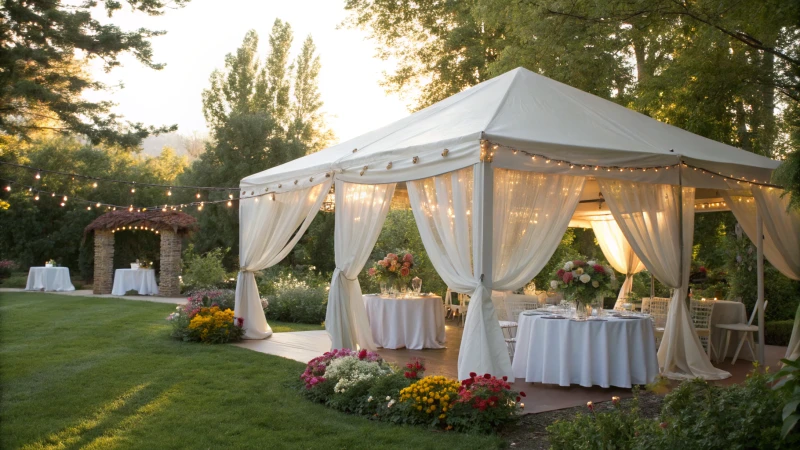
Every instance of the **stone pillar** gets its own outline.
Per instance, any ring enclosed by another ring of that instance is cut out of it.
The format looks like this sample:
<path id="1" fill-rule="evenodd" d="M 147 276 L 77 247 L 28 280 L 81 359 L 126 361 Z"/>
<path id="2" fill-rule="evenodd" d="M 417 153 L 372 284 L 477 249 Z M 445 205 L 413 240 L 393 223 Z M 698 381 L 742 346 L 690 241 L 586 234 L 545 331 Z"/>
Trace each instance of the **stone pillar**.
<path id="1" fill-rule="evenodd" d="M 176 297 L 180 296 L 180 287 L 179 276 L 181 272 L 181 240 L 176 232 L 169 230 L 161 230 L 160 263 L 160 276 L 159 295 L 167 297 Z"/>
<path id="2" fill-rule="evenodd" d="M 94 273 L 93 294 L 109 294 L 112 292 L 113 282 L 114 235 L 112 231 L 104 230 L 96 230 L 94 233 Z"/>

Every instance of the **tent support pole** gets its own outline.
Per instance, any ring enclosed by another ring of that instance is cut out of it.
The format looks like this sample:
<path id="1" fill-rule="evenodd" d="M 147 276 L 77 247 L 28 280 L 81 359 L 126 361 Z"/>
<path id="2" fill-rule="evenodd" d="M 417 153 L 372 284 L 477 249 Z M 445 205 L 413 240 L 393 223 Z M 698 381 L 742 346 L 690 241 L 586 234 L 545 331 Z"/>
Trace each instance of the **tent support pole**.
<path id="1" fill-rule="evenodd" d="M 651 302 L 655 295 L 655 280 L 654 275 L 651 274 L 650 281 L 650 294 Z"/>
<path id="2" fill-rule="evenodd" d="M 758 313 L 758 360 L 762 368 L 765 363 L 764 310 L 764 278 L 763 227 L 763 218 L 758 208 L 756 210 L 756 236 L 757 258 L 757 303 L 756 305 Z"/>
<path id="3" fill-rule="evenodd" d="M 482 285 L 491 293 L 492 287 L 492 264 L 493 242 L 493 194 L 494 176 L 491 161 L 480 161 L 475 167 L 474 182 L 475 189 L 473 207 L 474 218 L 480 221 L 477 228 L 478 233 L 474 233 L 473 254 L 474 260 L 479 263 L 476 268 L 476 276 L 480 276 Z M 478 249 L 483 250 L 478 253 Z"/>

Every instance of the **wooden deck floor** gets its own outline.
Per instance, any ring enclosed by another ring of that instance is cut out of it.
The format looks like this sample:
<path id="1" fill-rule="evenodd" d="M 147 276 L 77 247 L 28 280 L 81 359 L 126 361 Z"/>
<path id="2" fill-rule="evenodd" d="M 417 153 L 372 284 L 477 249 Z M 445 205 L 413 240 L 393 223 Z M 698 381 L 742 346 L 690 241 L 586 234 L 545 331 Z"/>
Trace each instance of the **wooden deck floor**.
<path id="1" fill-rule="evenodd" d="M 513 384 L 513 389 L 524 391 L 528 395 L 525 409 L 526 413 L 536 413 L 584 405 L 589 401 L 596 402 L 610 401 L 612 396 L 632 397 L 632 389 L 571 386 L 567 387 L 518 381 Z M 325 331 L 308 331 L 304 332 L 277 333 L 268 339 L 256 341 L 245 341 L 234 345 L 252 350 L 296 360 L 305 363 L 330 349 L 330 339 Z M 457 365 L 462 329 L 455 324 L 448 321 L 446 328 L 446 348 L 419 350 L 397 349 L 398 350 L 379 349 L 378 353 L 386 360 L 401 366 L 414 357 L 424 359 L 427 369 L 426 375 L 441 375 L 457 379 Z M 743 382 L 747 374 L 753 367 L 751 361 L 739 360 L 734 367 L 728 360 L 717 366 L 732 373 L 732 377 L 715 383 L 726 385 Z M 775 368 L 784 354 L 786 347 L 766 346 L 766 366 Z"/>

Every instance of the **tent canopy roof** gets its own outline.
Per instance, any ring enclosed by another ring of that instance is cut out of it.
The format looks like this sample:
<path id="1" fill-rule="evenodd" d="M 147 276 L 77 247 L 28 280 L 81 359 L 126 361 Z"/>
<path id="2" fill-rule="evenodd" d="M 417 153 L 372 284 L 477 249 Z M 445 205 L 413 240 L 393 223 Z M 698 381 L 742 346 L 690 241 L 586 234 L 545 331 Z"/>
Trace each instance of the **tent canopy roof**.
<path id="1" fill-rule="evenodd" d="M 516 149 L 572 163 L 630 168 L 652 168 L 687 163 L 691 170 L 662 171 L 660 176 L 653 171 L 613 177 L 712 188 L 724 187 L 719 176 L 716 180 L 690 172 L 695 167 L 718 173 L 766 182 L 779 162 L 705 138 L 661 122 L 609 101 L 522 68 L 518 68 L 463 91 L 391 124 L 310 155 L 244 178 L 241 182 L 242 188 L 264 188 L 271 191 L 287 190 L 321 182 L 327 174 L 350 182 L 379 183 L 412 180 L 447 172 L 478 163 L 480 159 L 480 140 L 486 140 L 500 146 L 494 158 L 495 166 L 556 173 L 570 173 L 566 167 L 554 168 L 511 150 Z"/>

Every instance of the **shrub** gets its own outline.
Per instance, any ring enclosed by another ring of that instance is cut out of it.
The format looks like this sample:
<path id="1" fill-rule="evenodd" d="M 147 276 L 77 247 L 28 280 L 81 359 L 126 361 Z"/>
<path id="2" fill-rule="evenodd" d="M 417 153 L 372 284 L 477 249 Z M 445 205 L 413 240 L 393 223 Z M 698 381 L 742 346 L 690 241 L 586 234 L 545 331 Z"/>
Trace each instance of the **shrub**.
<path id="1" fill-rule="evenodd" d="M 188 326 L 189 330 L 188 334 L 191 340 L 214 344 L 233 342 L 240 341 L 243 334 L 242 326 L 244 321 L 240 318 L 235 320 L 233 310 L 229 309 L 223 310 L 216 306 L 208 308 L 202 308 L 190 321 Z"/>
<path id="2" fill-rule="evenodd" d="M 677 448 L 706 449 L 769 449 L 792 448 L 790 441 L 781 442 L 782 410 L 788 399 L 787 392 L 771 389 L 769 376 L 754 370 L 742 385 L 716 386 L 699 379 L 684 382 L 665 397 L 660 418 L 656 420 L 641 418 L 638 411 L 636 398 L 631 409 L 621 408 L 615 398 L 615 408 L 609 412 L 595 413 L 593 405 L 589 404 L 590 414 L 576 416 L 573 420 L 555 423 L 548 427 L 551 445 L 556 449 L 659 449 L 668 450 Z"/>
<path id="3" fill-rule="evenodd" d="M 0 278 L 5 278 L 11 275 L 12 271 L 16 269 L 17 265 L 14 261 L 8 260 L 0 260 Z"/>
<path id="4" fill-rule="evenodd" d="M 21 273 L 15 273 L 10 276 L 2 280 L 2 285 L 6 288 L 25 288 L 27 284 L 27 278 L 28 278 L 27 274 Z"/>
<path id="5" fill-rule="evenodd" d="M 210 289 L 224 286 L 226 282 L 226 272 L 222 262 L 225 254 L 228 250 L 223 250 L 219 248 L 212 250 L 201 256 L 194 253 L 194 249 L 191 244 L 184 255 L 184 266 L 183 283 L 190 289 Z"/>
<path id="6" fill-rule="evenodd" d="M 774 389 L 782 391 L 786 394 L 784 406 L 782 412 L 783 425 L 781 431 L 781 437 L 788 443 L 796 443 L 800 441 L 800 426 L 797 425 L 800 421 L 800 359 L 791 360 L 783 359 L 784 367 L 774 375 L 771 381 L 776 382 Z"/>
<path id="7" fill-rule="evenodd" d="M 188 303 L 192 304 L 196 310 L 200 307 L 206 307 L 217 306 L 222 310 L 229 309 L 234 310 L 235 306 L 235 293 L 233 290 L 221 289 L 200 289 L 189 292 L 188 299 Z"/>
<path id="8" fill-rule="evenodd" d="M 244 322 L 242 318 L 235 318 L 233 309 L 226 307 L 221 307 L 220 304 L 233 303 L 233 294 L 228 291 L 199 291 L 189 298 L 186 304 L 177 306 L 175 311 L 166 318 L 172 325 L 171 337 L 185 341 L 195 341 L 215 344 L 240 341 L 244 332 L 243 328 Z"/>
<path id="9" fill-rule="evenodd" d="M 307 285 L 299 286 L 295 285 L 279 286 L 276 294 L 267 298 L 266 314 L 268 319 L 288 322 L 318 324 L 322 323 L 325 319 L 327 304 L 327 290 L 321 287 L 311 287 Z"/>
<path id="10" fill-rule="evenodd" d="M 783 320 L 777 321 L 765 322 L 765 344 L 770 345 L 787 346 L 789 342 L 792 333 L 794 322 L 793 320 Z"/>
<path id="11" fill-rule="evenodd" d="M 524 392 L 517 393 L 512 391 L 506 377 L 499 379 L 488 374 L 481 376 L 471 373 L 470 378 L 462 381 L 457 398 L 452 407 L 452 414 L 446 423 L 459 431 L 467 431 L 490 432 L 510 423 L 517 419 L 517 414 L 522 407 L 521 398 L 526 396 Z"/>
<path id="12" fill-rule="evenodd" d="M 614 409 L 608 412 L 596 412 L 592 402 L 587 403 L 589 414 L 578 413 L 567 421 L 559 420 L 547 427 L 551 448 L 555 450 L 570 449 L 634 449 L 634 441 L 641 428 L 655 426 L 655 423 L 649 424 L 647 419 L 640 419 L 638 405 L 638 398 L 635 394 L 633 402 L 629 408 L 623 408 L 617 396 L 612 398 Z"/>
<path id="13" fill-rule="evenodd" d="M 442 376 L 428 376 L 417 381 L 400 391 L 399 401 L 408 407 L 409 414 L 416 422 L 434 426 L 447 427 L 447 419 L 451 412 L 453 402 L 457 399 L 460 383 Z"/>

